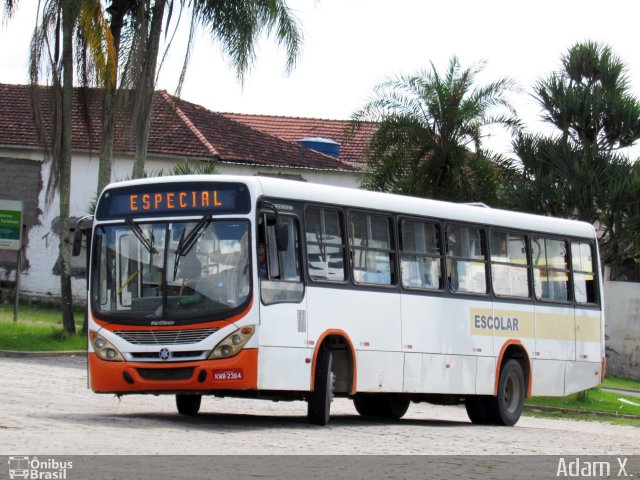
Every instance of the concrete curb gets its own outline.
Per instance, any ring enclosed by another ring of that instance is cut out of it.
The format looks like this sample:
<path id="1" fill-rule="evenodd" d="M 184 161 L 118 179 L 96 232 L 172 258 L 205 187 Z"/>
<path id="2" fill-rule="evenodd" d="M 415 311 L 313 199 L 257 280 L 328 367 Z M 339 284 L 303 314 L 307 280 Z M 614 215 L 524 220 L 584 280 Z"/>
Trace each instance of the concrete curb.
<path id="1" fill-rule="evenodd" d="M 22 351 L 0 350 L 0 357 L 9 358 L 26 358 L 49 357 L 65 357 L 86 356 L 87 354 L 86 350 L 74 351 Z"/>
<path id="2" fill-rule="evenodd" d="M 640 392 L 631 390 L 627 390 L 623 389 L 606 387 L 601 387 L 599 388 L 603 391 L 608 391 L 606 392 L 621 394 L 631 396 L 640 397 Z"/>
<path id="3" fill-rule="evenodd" d="M 524 411 L 529 412 L 545 412 L 562 413 L 579 415 L 592 417 L 615 418 L 619 418 L 640 420 L 640 417 L 634 415 L 609 413 L 605 412 L 599 412 L 584 410 L 558 407 L 540 406 L 534 406 L 524 405 Z"/>

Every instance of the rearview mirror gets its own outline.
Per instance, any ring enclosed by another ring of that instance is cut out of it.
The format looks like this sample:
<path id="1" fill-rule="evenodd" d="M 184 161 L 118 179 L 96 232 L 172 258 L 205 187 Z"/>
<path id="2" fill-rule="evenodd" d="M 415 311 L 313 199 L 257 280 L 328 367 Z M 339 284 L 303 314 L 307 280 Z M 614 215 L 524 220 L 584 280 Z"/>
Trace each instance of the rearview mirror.
<path id="1" fill-rule="evenodd" d="M 78 220 L 74 233 L 74 236 L 72 246 L 72 256 L 79 256 L 81 252 L 82 246 L 82 239 L 84 235 L 92 226 L 93 216 L 85 216 Z"/>

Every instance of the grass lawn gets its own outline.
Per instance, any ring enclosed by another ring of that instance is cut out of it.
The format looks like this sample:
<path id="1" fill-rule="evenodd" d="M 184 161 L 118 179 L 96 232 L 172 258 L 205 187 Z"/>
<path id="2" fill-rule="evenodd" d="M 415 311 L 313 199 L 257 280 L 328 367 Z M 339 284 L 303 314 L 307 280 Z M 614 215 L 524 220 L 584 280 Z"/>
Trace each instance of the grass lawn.
<path id="1" fill-rule="evenodd" d="M 601 386 L 610 388 L 640 392 L 640 381 L 625 378 L 617 377 L 606 377 L 605 380 Z"/>
<path id="2" fill-rule="evenodd" d="M 564 397 L 536 397 L 526 400 L 527 414 L 532 414 L 536 416 L 540 416 L 597 420 L 640 427 L 640 397 L 604 391 L 599 388 L 595 388 L 585 392 Z M 602 386 L 640 392 L 640 381 L 615 377 L 611 377 L 606 379 Z M 549 408 L 554 411 L 537 410 L 536 407 Z M 635 416 L 637 418 L 627 418 L 622 416 Z"/>
<path id="3" fill-rule="evenodd" d="M 637 397 L 604 391 L 599 388 L 595 388 L 588 391 L 583 395 L 576 394 L 565 397 L 535 397 L 527 400 L 526 404 L 530 406 L 540 406 L 553 407 L 561 409 L 581 410 L 585 410 L 615 415 L 632 415 L 637 416 L 640 420 L 640 397 Z"/>
<path id="4" fill-rule="evenodd" d="M 59 307 L 55 306 L 28 304 L 20 305 L 17 324 L 13 322 L 13 304 L 4 303 L 0 305 L 0 350 L 39 351 L 86 350 L 86 337 L 80 333 L 83 317 L 83 310 L 76 310 L 75 318 L 78 335 L 62 339 L 62 316 Z"/>

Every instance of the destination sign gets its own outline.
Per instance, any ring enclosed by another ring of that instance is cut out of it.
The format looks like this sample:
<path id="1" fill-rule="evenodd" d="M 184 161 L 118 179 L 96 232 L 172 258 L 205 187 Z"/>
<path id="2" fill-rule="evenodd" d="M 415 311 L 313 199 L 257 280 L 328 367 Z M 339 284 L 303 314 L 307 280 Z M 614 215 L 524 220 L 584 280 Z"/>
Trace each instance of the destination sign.
<path id="1" fill-rule="evenodd" d="M 235 213 L 244 214 L 250 212 L 250 201 L 248 189 L 244 184 L 232 183 L 200 183 L 192 182 L 190 183 L 169 183 L 142 185 L 114 188 L 107 191 L 102 195 L 96 210 L 96 219 L 101 220 L 150 216 L 163 216 L 203 214 L 209 213 L 216 214 L 224 214 Z"/>

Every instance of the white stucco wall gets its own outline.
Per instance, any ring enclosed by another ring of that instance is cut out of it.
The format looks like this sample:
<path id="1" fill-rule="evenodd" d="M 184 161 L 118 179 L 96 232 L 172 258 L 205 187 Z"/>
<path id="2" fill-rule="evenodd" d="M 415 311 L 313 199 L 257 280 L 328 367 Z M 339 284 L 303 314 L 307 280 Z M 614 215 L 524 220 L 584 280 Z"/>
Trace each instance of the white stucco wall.
<path id="1" fill-rule="evenodd" d="M 37 152 L 0 149 L 0 155 L 12 158 L 27 158 L 42 162 L 42 176 L 44 188 L 39 195 L 39 206 L 43 213 L 40 217 L 40 225 L 33 226 L 28 234 L 29 240 L 26 255 L 30 263 L 30 268 L 22 273 L 20 291 L 22 296 L 55 300 L 59 297 L 60 291 L 59 276 L 54 274 L 53 270 L 58 257 L 59 237 L 53 230 L 53 222 L 59 214 L 59 199 L 57 194 L 49 206 L 45 206 L 45 194 L 50 168 L 50 163 L 44 163 L 42 154 Z M 70 213 L 72 217 L 81 217 L 88 214 L 90 205 L 96 198 L 96 194 L 99 158 L 98 154 L 76 153 L 73 158 L 71 182 L 71 192 Z M 261 173 L 299 175 L 308 182 L 350 187 L 359 187 L 360 175 L 341 172 L 324 172 L 302 169 L 294 169 L 216 164 L 219 174 L 254 175 Z M 133 164 L 133 158 L 120 157 L 115 159 L 112 175 L 113 180 L 121 180 L 130 176 Z M 170 167 L 174 160 L 167 158 L 149 158 L 146 164 L 146 171 L 155 172 Z M 84 300 L 86 296 L 85 289 L 85 280 L 81 278 L 73 278 L 72 283 L 75 300 Z M 81 263 L 82 259 L 73 260 Z"/>
<path id="2" fill-rule="evenodd" d="M 620 282 L 606 281 L 604 287 L 606 324 L 605 329 L 607 353 L 607 370 L 608 374 L 640 379 L 640 284 L 631 282 Z"/>

